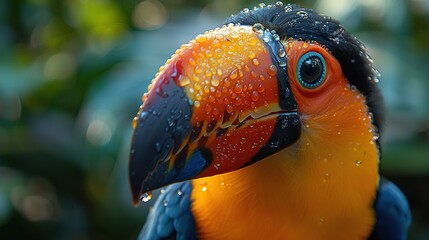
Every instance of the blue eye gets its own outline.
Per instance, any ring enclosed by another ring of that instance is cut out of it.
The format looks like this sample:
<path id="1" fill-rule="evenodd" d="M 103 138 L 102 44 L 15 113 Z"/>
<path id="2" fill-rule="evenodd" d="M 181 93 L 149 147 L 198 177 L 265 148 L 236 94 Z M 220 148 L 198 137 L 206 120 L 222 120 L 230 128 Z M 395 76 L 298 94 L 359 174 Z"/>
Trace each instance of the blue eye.
<path id="1" fill-rule="evenodd" d="M 296 72 L 298 80 L 301 85 L 306 88 L 313 89 L 321 85 L 326 77 L 326 64 L 324 59 L 322 55 L 316 52 L 308 52 L 301 56 L 298 62 L 297 72 Z"/>

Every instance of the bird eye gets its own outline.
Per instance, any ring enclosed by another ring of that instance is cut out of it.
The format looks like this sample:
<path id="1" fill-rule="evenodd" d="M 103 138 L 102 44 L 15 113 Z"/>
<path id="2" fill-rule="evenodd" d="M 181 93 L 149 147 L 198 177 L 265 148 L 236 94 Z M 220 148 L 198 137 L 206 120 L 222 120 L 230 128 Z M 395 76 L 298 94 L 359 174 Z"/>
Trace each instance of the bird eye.
<path id="1" fill-rule="evenodd" d="M 300 84 L 306 88 L 312 89 L 317 87 L 321 85 L 325 79 L 326 73 L 326 64 L 324 59 L 322 55 L 316 52 L 308 52 L 301 56 L 298 62 L 297 75 L 298 80 Z"/>

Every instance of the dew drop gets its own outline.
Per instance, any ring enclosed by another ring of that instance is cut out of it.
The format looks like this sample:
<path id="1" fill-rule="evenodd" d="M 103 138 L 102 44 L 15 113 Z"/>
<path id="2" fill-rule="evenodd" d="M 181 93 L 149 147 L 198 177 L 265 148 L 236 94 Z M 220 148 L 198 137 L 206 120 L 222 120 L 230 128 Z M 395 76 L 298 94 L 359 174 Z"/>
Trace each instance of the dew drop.
<path id="1" fill-rule="evenodd" d="M 251 77 L 256 78 L 257 76 L 257 74 L 253 71 L 250 72 Z"/>
<path id="2" fill-rule="evenodd" d="M 195 66 L 196 64 L 195 58 L 194 60 L 191 56 L 191 59 L 190 57 L 188 61 L 190 65 Z"/>
<path id="3" fill-rule="evenodd" d="M 221 57 L 222 51 L 220 48 L 216 48 L 215 50 L 215 54 L 219 57 L 220 55 Z M 220 45 L 220 43 L 218 47 L 222 46 Z"/>
<path id="4" fill-rule="evenodd" d="M 148 96 L 148 93 L 144 93 L 142 97 L 142 101 L 143 103 L 147 100 Z M 142 106 L 141 105 L 141 107 L 142 107 Z"/>
<path id="5" fill-rule="evenodd" d="M 168 206 L 168 202 L 169 201 L 165 200 L 164 199 L 163 204 L 166 208 Z"/>
<path id="6" fill-rule="evenodd" d="M 255 57 L 252 61 L 253 65 L 258 66 L 259 64 L 259 60 L 256 58 Z"/>
<path id="7" fill-rule="evenodd" d="M 279 1 L 278 1 L 274 4 L 278 7 L 283 7 L 283 2 Z"/>
<path id="8" fill-rule="evenodd" d="M 198 35 L 195 39 L 198 43 L 201 43 L 206 41 L 206 36 L 202 35 Z"/>
<path id="9" fill-rule="evenodd" d="M 228 78 L 224 78 L 223 80 L 223 84 L 224 88 L 223 86 L 222 90 L 225 88 L 229 88 L 227 87 L 231 86 L 231 80 L 230 82 Z"/>
<path id="10" fill-rule="evenodd" d="M 214 102 L 215 100 L 215 96 L 213 96 L 212 94 L 208 96 L 209 103 L 210 102 Z"/>
<path id="11" fill-rule="evenodd" d="M 263 85 L 261 84 L 260 84 L 257 90 L 257 91 L 261 93 L 265 91 L 265 89 Z"/>
<path id="12" fill-rule="evenodd" d="M 181 196 L 183 193 L 181 189 L 178 189 L 177 191 L 177 195 Z"/>
<path id="13" fill-rule="evenodd" d="M 264 42 L 268 43 L 270 40 L 270 36 L 268 35 L 264 35 L 262 39 Z"/>
<path id="14" fill-rule="evenodd" d="M 212 76 L 212 72 L 210 70 L 206 70 L 205 74 L 203 74 L 207 77 L 211 77 Z"/>
<path id="15" fill-rule="evenodd" d="M 197 81 L 194 85 L 194 89 L 195 91 L 199 91 L 201 88 L 201 86 Z"/>
<path id="16" fill-rule="evenodd" d="M 273 34 L 273 39 L 277 41 L 281 40 L 280 39 L 280 36 L 277 34 Z"/>
<path id="17" fill-rule="evenodd" d="M 238 74 L 237 69 L 234 69 L 231 73 L 229 77 L 232 81 L 233 80 L 237 78 L 238 76 Z"/>
<path id="18" fill-rule="evenodd" d="M 215 106 L 212 110 L 213 116 L 217 116 L 219 113 L 219 111 Z"/>
<path id="19" fill-rule="evenodd" d="M 207 103 L 205 109 L 207 113 L 211 112 L 212 108 L 212 106 L 211 105 Z"/>
<path id="20" fill-rule="evenodd" d="M 211 81 L 211 85 L 215 87 L 217 87 L 220 83 L 219 79 L 217 78 L 212 78 Z"/>
<path id="21" fill-rule="evenodd" d="M 203 192 L 207 191 L 207 187 L 205 186 L 204 185 L 201 189 L 202 193 Z"/>
<path id="22" fill-rule="evenodd" d="M 287 13 L 293 10 L 292 9 L 292 8 L 290 4 L 288 4 L 284 9 L 285 12 Z"/>
<path id="23" fill-rule="evenodd" d="M 149 113 L 148 115 L 148 112 L 144 111 L 140 113 L 140 120 L 141 122 L 145 121 L 148 117 Z"/>
<path id="24" fill-rule="evenodd" d="M 252 59 L 255 58 L 256 55 L 255 54 L 253 51 L 249 51 L 249 53 L 248 57 Z"/>
<path id="25" fill-rule="evenodd" d="M 132 127 L 134 130 L 137 125 L 139 118 L 136 116 L 135 116 L 132 121 Z"/>
<path id="26" fill-rule="evenodd" d="M 329 173 L 325 173 L 323 178 L 323 182 L 327 182 L 330 178 L 330 174 Z"/>
<path id="27" fill-rule="evenodd" d="M 206 52 L 205 53 L 207 57 L 212 57 L 212 52 L 210 50 L 206 50 Z"/>
<path id="28" fill-rule="evenodd" d="M 234 92 L 238 94 L 240 94 L 243 90 L 243 85 L 240 83 L 236 83 L 234 87 Z"/>
<path id="29" fill-rule="evenodd" d="M 179 85 L 182 87 L 186 86 L 190 84 L 190 79 L 181 75 L 178 80 L 179 81 Z"/>
<path id="30" fill-rule="evenodd" d="M 202 66 L 201 65 L 197 65 L 194 70 L 195 73 L 198 74 L 202 72 Z"/>
<path id="31" fill-rule="evenodd" d="M 281 47 L 278 51 L 278 56 L 282 58 L 285 57 L 286 54 L 284 49 L 282 48 Z"/>
<path id="32" fill-rule="evenodd" d="M 226 107 L 226 111 L 227 113 L 231 113 L 233 110 L 233 106 L 230 104 L 229 103 Z"/>
<path id="33" fill-rule="evenodd" d="M 238 38 L 239 37 L 239 33 L 236 31 L 232 31 L 230 34 L 231 37 L 234 38 Z"/>
<path id="34" fill-rule="evenodd" d="M 255 46 L 257 44 L 258 40 L 255 38 L 251 38 L 250 40 L 249 38 L 248 44 L 251 46 Z"/>
<path id="35" fill-rule="evenodd" d="M 235 101 L 234 102 L 235 105 L 238 106 L 242 104 L 242 100 L 241 97 L 236 97 Z"/>
<path id="36" fill-rule="evenodd" d="M 259 100 L 259 93 L 257 91 L 253 91 L 251 95 L 251 97 L 252 101 L 256 101 Z"/>
<path id="37" fill-rule="evenodd" d="M 195 107 L 199 107 L 200 105 L 200 101 L 195 101 L 194 104 Z"/>
<path id="38" fill-rule="evenodd" d="M 252 26 L 252 30 L 257 33 L 262 34 L 262 33 L 264 29 L 264 27 L 261 23 L 257 23 Z"/>
<path id="39" fill-rule="evenodd" d="M 205 93 L 209 93 L 210 91 L 210 87 L 207 85 L 205 85 L 203 90 Z"/>
<path id="40" fill-rule="evenodd" d="M 152 195 L 153 196 L 151 191 L 145 193 L 144 192 L 140 198 L 141 201 L 146 203 L 147 202 L 148 202 L 152 199 Z"/>
<path id="41" fill-rule="evenodd" d="M 250 70 L 248 66 L 246 65 L 244 65 L 244 70 L 247 72 L 251 71 Z"/>
<path id="42" fill-rule="evenodd" d="M 305 11 L 298 11 L 296 14 L 301 16 L 303 18 L 308 18 L 308 13 Z"/>
<path id="43" fill-rule="evenodd" d="M 362 161 L 360 160 L 356 160 L 355 164 L 357 165 L 355 166 L 361 166 L 362 165 Z"/>
<path id="44" fill-rule="evenodd" d="M 272 64 L 272 66 L 271 64 L 267 70 L 267 73 L 271 76 L 275 76 L 277 73 L 277 68 L 276 66 Z"/>
<path id="45" fill-rule="evenodd" d="M 155 148 L 158 153 L 161 151 L 161 144 L 158 142 L 155 143 Z"/>

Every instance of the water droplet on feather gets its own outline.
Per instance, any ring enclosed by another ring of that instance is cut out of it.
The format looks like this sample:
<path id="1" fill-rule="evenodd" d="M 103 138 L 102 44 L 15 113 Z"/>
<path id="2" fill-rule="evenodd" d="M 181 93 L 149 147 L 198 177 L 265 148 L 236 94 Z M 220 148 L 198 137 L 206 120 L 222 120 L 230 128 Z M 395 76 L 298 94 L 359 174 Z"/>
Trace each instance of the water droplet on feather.
<path id="1" fill-rule="evenodd" d="M 152 198 L 153 195 L 151 191 L 148 192 L 144 193 L 143 193 L 140 198 L 141 201 L 144 202 L 149 202 Z"/>

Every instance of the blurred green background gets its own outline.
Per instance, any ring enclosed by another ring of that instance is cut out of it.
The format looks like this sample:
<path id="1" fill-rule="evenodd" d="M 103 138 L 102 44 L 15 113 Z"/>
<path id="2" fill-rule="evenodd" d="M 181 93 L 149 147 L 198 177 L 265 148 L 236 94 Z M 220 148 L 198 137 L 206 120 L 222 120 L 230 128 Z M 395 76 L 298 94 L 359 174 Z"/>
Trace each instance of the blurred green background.
<path id="1" fill-rule="evenodd" d="M 132 205 L 127 176 L 127 164 L 132 130 L 131 124 L 148 84 L 158 69 L 178 47 L 200 33 L 222 24 L 225 18 L 245 7 L 257 6 L 260 1 L 196 0 L 192 1 L 162 0 L 126 0 L 122 1 L 104 0 L 2 0 L 0 4 L 0 239 L 134 239 L 144 222 L 149 203 L 135 209 Z M 429 0 L 322 0 L 317 1 L 292 1 L 339 19 L 345 27 L 365 43 L 382 75 L 380 85 L 386 101 L 388 122 L 383 136 L 382 173 L 399 185 L 409 199 L 414 218 L 409 239 L 429 239 Z"/>

